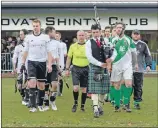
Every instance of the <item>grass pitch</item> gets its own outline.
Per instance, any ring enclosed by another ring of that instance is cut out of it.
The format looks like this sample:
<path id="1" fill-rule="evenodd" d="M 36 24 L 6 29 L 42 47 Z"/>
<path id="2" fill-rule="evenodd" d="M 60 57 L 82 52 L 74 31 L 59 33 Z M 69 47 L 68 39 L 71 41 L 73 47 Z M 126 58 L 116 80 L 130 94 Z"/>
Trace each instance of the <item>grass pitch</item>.
<path id="1" fill-rule="evenodd" d="M 158 99 L 157 94 L 158 96 L 157 87 L 157 78 L 146 78 L 144 79 L 143 96 L 143 101 L 141 104 L 141 110 L 135 110 L 133 107 L 133 99 L 131 104 L 132 112 L 133 113 L 127 113 L 123 111 L 119 112 L 121 113 L 116 113 L 113 111 L 114 109 L 110 103 L 105 103 L 104 106 L 104 115 L 99 118 L 93 118 L 92 107 L 91 108 L 92 100 L 88 99 L 85 107 L 86 111 L 85 112 L 81 112 L 79 108 L 80 108 L 80 100 L 78 109 L 76 113 L 72 113 L 71 110 L 73 103 L 72 86 L 71 86 L 69 90 L 64 85 L 63 96 L 61 97 L 57 97 L 56 104 L 58 108 L 58 111 L 54 111 L 50 110 L 45 112 L 29 113 L 28 108 L 24 106 L 21 105 L 21 98 L 19 93 L 14 94 L 14 79 L 10 78 L 3 78 L 2 81 L 2 127 L 157 127 L 157 115 L 158 117 L 157 107 Z M 81 94 L 80 93 L 79 98 L 80 99 Z M 70 85 L 72 85 L 70 81 Z"/>

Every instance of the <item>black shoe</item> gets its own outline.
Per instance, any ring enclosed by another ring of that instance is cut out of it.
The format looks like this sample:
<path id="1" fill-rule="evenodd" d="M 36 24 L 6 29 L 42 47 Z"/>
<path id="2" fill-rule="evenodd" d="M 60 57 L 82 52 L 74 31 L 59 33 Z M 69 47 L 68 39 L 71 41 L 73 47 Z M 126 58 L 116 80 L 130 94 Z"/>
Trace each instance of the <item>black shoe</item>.
<path id="1" fill-rule="evenodd" d="M 115 102 L 114 101 L 110 101 L 110 102 L 112 105 L 113 107 Z"/>
<path id="2" fill-rule="evenodd" d="M 98 109 L 99 113 L 99 115 L 103 115 L 104 113 L 103 109 L 101 108 L 103 107 L 99 107 Z"/>
<path id="3" fill-rule="evenodd" d="M 99 111 L 94 111 L 94 116 L 95 118 L 99 118 Z"/>
<path id="4" fill-rule="evenodd" d="M 113 111 L 118 112 L 122 111 L 120 109 L 120 107 L 116 106 L 115 106 L 115 110 Z"/>
<path id="5" fill-rule="evenodd" d="M 85 111 L 84 107 L 81 107 L 81 111 L 84 112 L 85 112 Z"/>
<path id="6" fill-rule="evenodd" d="M 120 100 L 120 105 L 123 106 L 123 102 L 124 101 Z"/>
<path id="7" fill-rule="evenodd" d="M 76 112 L 77 108 L 77 105 L 73 105 L 72 110 L 72 112 Z"/>
<path id="8" fill-rule="evenodd" d="M 130 104 L 125 105 L 123 106 L 123 110 L 125 110 L 125 111 L 130 113 L 131 112 L 132 112 L 130 108 Z"/>
<path id="9" fill-rule="evenodd" d="M 140 105 L 139 104 L 135 104 L 134 107 L 135 109 L 140 110 Z"/>

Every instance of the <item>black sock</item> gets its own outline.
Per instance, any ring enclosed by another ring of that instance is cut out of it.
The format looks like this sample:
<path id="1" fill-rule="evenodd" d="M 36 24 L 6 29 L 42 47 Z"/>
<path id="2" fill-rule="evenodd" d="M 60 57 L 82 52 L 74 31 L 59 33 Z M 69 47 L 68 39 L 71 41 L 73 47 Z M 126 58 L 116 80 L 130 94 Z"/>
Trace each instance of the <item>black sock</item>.
<path id="1" fill-rule="evenodd" d="M 29 100 L 29 89 L 25 89 L 25 101 L 28 102 Z"/>
<path id="2" fill-rule="evenodd" d="M 78 100 L 79 92 L 75 92 L 73 91 L 74 100 L 74 104 L 78 105 L 76 104 L 78 104 Z"/>
<path id="3" fill-rule="evenodd" d="M 30 88 L 29 90 L 30 104 L 31 107 L 36 107 L 36 91 L 35 93 L 36 89 L 37 88 Z"/>
<path id="4" fill-rule="evenodd" d="M 62 95 L 63 87 L 63 80 L 61 80 L 59 81 L 60 85 L 60 92 Z"/>
<path id="5" fill-rule="evenodd" d="M 23 100 L 25 96 L 25 92 L 24 89 L 19 89 L 19 92 L 22 97 Z"/>
<path id="6" fill-rule="evenodd" d="M 49 106 L 49 84 L 46 84 L 45 87 L 45 93 L 44 102 L 45 106 Z"/>
<path id="7" fill-rule="evenodd" d="M 87 93 L 82 93 L 81 100 L 81 108 L 84 107 L 86 101 Z"/>
<path id="8" fill-rule="evenodd" d="M 57 92 L 58 91 L 55 91 L 51 93 L 50 100 L 52 102 L 56 100 Z"/>
<path id="9" fill-rule="evenodd" d="M 38 90 L 38 106 L 43 106 L 44 94 L 45 96 L 45 90 Z"/>

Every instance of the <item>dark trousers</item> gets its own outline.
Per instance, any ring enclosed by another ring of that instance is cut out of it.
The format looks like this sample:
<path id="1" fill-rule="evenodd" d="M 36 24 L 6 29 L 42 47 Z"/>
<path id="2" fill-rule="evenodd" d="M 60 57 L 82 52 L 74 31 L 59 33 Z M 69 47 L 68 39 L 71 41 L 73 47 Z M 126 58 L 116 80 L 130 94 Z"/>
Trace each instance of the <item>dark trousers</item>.
<path id="1" fill-rule="evenodd" d="M 133 73 L 133 87 L 134 91 L 133 89 L 134 93 L 134 101 L 139 102 L 143 101 L 142 100 L 142 96 L 143 90 L 142 92 L 143 82 L 143 73 L 140 73 L 137 72 Z"/>

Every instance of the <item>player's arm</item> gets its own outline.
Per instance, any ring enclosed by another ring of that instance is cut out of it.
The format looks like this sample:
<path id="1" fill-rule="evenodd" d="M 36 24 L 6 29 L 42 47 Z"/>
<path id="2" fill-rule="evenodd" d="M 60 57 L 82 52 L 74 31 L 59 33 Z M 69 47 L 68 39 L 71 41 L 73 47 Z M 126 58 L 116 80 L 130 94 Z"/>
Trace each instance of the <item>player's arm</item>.
<path id="1" fill-rule="evenodd" d="M 25 45 L 23 54 L 22 59 L 22 64 L 25 65 L 26 59 L 28 55 L 29 47 L 29 40 L 28 42 L 27 38 L 25 38 L 24 43 Z"/>
<path id="2" fill-rule="evenodd" d="M 64 55 L 66 58 L 67 54 L 67 47 L 65 43 L 64 44 Z"/>
<path id="3" fill-rule="evenodd" d="M 152 63 L 152 59 L 150 51 L 146 43 L 145 46 L 144 53 L 145 57 L 145 61 L 147 69 L 148 70 L 152 69 L 151 68 Z"/>
<path id="4" fill-rule="evenodd" d="M 132 62 L 135 68 L 135 70 L 138 70 L 138 64 L 137 57 L 137 53 L 136 46 L 132 40 L 131 38 L 130 41 L 130 48 L 132 56 Z"/>
<path id="5" fill-rule="evenodd" d="M 18 46 L 16 46 L 14 51 L 13 58 L 13 69 L 15 73 L 16 70 L 16 66 L 19 54 Z"/>

